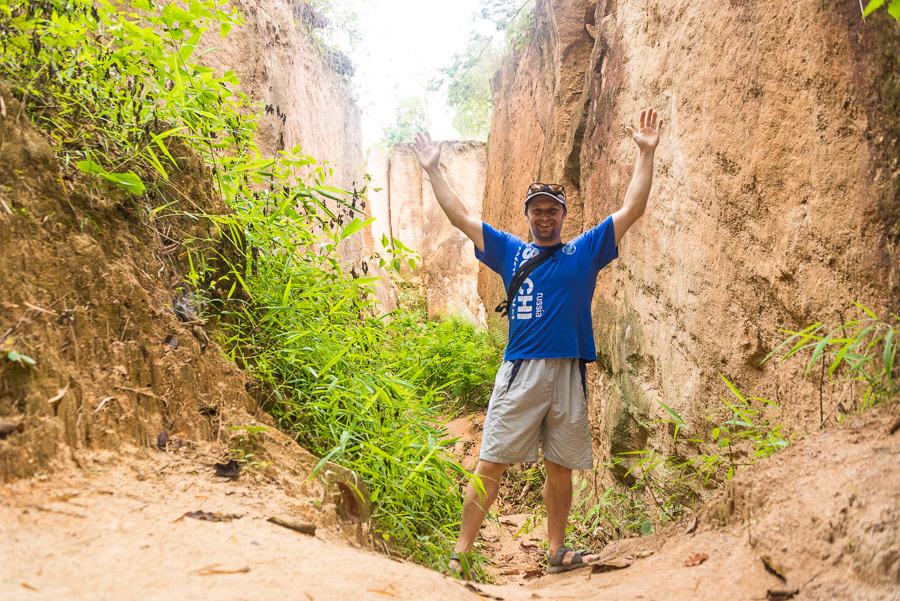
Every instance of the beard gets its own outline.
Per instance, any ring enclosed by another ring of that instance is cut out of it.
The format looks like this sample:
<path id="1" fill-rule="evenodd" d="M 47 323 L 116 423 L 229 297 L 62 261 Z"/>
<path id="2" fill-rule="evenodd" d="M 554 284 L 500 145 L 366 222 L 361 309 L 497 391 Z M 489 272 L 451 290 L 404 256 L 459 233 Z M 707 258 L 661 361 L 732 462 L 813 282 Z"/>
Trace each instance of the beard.
<path id="1" fill-rule="evenodd" d="M 532 236 L 535 242 L 550 243 L 556 240 L 560 236 L 561 230 L 561 224 L 556 227 L 541 228 L 536 226 L 532 226 L 531 229 Z"/>

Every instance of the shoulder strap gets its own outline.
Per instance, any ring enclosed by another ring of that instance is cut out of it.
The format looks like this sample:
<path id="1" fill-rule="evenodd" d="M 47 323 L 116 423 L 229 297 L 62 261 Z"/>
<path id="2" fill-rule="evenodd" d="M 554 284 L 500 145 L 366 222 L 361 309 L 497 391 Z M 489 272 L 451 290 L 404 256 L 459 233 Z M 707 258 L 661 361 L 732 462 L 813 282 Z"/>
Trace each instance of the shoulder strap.
<path id="1" fill-rule="evenodd" d="M 499 312 L 503 316 L 508 315 L 508 311 L 514 298 L 527 278 L 537 267 L 551 258 L 555 252 L 564 246 L 563 242 L 541 250 L 539 254 L 526 261 L 518 268 L 513 277 L 510 285 L 507 291 L 507 299 L 502 302 L 495 308 L 495 312 Z"/>

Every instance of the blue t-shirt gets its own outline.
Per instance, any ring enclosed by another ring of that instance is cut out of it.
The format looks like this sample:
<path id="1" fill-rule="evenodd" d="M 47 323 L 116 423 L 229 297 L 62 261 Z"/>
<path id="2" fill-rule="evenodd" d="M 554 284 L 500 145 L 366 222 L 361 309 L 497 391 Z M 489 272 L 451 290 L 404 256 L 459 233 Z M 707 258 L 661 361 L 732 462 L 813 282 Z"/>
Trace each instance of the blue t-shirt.
<path id="1" fill-rule="evenodd" d="M 597 226 L 570 241 L 551 258 L 535 269 L 524 282 L 509 309 L 509 339 L 505 353 L 505 360 L 544 358 L 579 358 L 591 361 L 596 360 L 591 314 L 591 303 L 598 274 L 603 267 L 618 257 L 613 224 L 611 215 Z M 519 265 L 540 252 L 540 247 L 483 223 L 484 253 L 475 248 L 475 257 L 501 276 L 507 290 Z"/>

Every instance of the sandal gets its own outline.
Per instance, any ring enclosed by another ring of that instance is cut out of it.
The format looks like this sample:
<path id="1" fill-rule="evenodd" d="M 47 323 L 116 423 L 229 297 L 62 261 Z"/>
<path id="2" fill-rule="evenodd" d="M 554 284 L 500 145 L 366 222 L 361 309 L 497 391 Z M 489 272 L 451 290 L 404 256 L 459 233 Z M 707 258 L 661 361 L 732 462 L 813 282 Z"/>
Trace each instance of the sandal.
<path id="1" fill-rule="evenodd" d="M 548 573 L 558 573 L 592 566 L 591 563 L 584 562 L 581 558 L 584 556 L 597 554 L 586 550 L 575 551 L 570 565 L 563 564 L 564 556 L 573 549 L 565 545 L 561 545 L 554 555 L 547 554 L 548 565 Z"/>
<path id="2" fill-rule="evenodd" d="M 449 561 L 457 561 L 460 565 L 460 569 L 458 570 L 450 564 L 449 567 L 450 575 L 456 579 L 467 580 L 468 570 L 463 562 L 460 558 L 458 551 L 452 551 L 449 557 Z"/>

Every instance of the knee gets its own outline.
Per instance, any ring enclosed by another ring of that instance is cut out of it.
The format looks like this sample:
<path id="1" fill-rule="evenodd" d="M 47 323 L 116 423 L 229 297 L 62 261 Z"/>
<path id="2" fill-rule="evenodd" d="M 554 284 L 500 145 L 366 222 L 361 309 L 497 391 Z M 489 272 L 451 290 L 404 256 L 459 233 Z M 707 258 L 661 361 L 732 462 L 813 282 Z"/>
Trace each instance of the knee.
<path id="1" fill-rule="evenodd" d="M 475 474 L 497 480 L 501 477 L 508 466 L 508 464 L 499 463 L 483 460 L 479 460 L 478 464 L 475 471 Z"/>
<path id="2" fill-rule="evenodd" d="M 548 479 L 571 479 L 573 471 L 572 469 L 562 466 L 554 462 L 545 459 L 545 467 Z"/>

